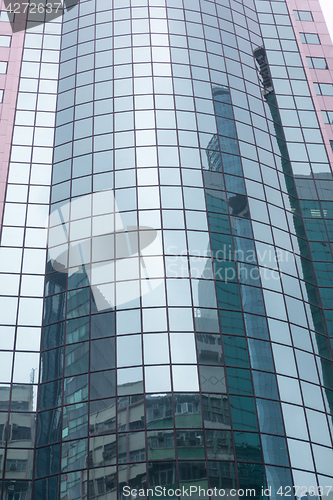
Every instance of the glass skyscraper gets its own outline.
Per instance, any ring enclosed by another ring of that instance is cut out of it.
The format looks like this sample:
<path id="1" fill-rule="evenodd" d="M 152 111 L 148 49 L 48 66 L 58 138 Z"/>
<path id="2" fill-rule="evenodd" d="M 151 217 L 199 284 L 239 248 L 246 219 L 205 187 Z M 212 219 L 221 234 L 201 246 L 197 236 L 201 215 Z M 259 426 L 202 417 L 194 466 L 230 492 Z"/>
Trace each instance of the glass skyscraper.
<path id="1" fill-rule="evenodd" d="M 318 0 L 85 0 L 64 2 L 11 3 L 5 0 L 0 11 L 0 324 L 0 497 L 4 500 L 120 500 L 139 498 L 256 498 L 333 498 L 333 48 Z"/>

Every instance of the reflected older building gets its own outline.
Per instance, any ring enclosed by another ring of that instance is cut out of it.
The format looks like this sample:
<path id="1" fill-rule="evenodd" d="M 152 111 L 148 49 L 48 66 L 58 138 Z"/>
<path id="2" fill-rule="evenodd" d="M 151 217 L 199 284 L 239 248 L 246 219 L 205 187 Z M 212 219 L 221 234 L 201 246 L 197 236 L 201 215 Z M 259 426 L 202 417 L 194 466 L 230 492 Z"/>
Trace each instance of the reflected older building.
<path id="1" fill-rule="evenodd" d="M 7 500 L 14 498 L 25 499 L 31 495 L 31 480 L 33 472 L 33 453 L 35 434 L 35 401 L 34 386 L 17 385 L 12 388 L 11 405 L 12 411 L 8 422 L 6 413 L 1 413 L 2 418 L 1 433 L 1 468 L 4 472 L 6 480 L 4 484 L 3 498 Z M 10 393 L 10 387 L 1 387 L 0 392 L 0 397 L 2 404 L 2 409 L 8 405 Z M 4 448 L 7 444 L 6 460 L 4 460 Z"/>

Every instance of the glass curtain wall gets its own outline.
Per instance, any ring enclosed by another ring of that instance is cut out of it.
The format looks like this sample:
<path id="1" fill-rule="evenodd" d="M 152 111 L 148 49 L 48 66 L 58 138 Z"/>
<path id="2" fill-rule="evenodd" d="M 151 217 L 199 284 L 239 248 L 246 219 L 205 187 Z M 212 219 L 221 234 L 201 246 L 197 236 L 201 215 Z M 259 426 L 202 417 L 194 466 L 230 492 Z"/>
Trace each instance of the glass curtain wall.
<path id="1" fill-rule="evenodd" d="M 288 27 L 290 20 L 284 1 L 222 0 L 87 0 L 75 6 L 63 16 L 50 213 L 36 436 L 33 499 L 37 500 L 102 498 L 106 500 L 126 498 L 124 488 L 183 487 L 255 489 L 255 499 L 269 486 L 273 499 L 281 486 L 332 486 L 332 437 L 332 352 L 326 322 L 329 316 L 314 273 L 313 252 L 324 244 L 328 263 L 331 258 L 329 241 L 319 245 L 312 219 L 307 219 L 299 200 L 307 193 L 298 161 L 298 149 L 289 145 L 284 131 L 287 118 L 281 94 L 289 92 L 270 70 L 269 31 L 262 26 L 272 20 Z M 279 31 L 284 49 L 298 53 L 292 27 Z M 326 191 L 333 174 L 325 169 Z M 290 59 L 289 64 L 302 72 L 304 68 Z M 295 92 L 307 92 L 304 86 L 295 85 Z M 320 149 L 308 147 L 311 154 Z"/>

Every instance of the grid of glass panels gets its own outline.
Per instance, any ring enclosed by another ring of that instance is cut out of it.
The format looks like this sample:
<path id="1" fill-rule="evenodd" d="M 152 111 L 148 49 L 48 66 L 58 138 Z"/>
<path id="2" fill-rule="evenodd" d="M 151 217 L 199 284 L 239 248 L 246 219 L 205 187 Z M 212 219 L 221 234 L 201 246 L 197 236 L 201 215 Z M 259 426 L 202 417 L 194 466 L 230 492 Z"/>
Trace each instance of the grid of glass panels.
<path id="1" fill-rule="evenodd" d="M 65 18 L 62 72 L 59 89 L 57 136 L 52 194 L 52 209 L 64 215 L 73 242 L 82 240 L 91 217 L 93 237 L 106 237 L 105 228 L 151 227 L 157 231 L 159 244 L 144 255 L 157 285 L 153 293 L 138 292 L 129 305 L 126 299 L 130 290 L 142 285 L 143 270 L 135 255 L 128 259 L 129 270 L 117 264 L 101 273 L 99 267 L 86 266 L 85 272 L 75 272 L 72 259 L 72 273 L 56 273 L 48 266 L 39 402 L 35 499 L 68 495 L 93 498 L 97 493 L 111 499 L 123 486 L 195 484 L 214 486 L 287 485 L 291 483 L 285 439 L 287 435 L 295 483 L 329 485 L 330 474 L 324 463 L 330 460 L 331 419 L 326 420 L 325 411 L 330 415 L 330 353 L 325 328 L 320 329 L 321 307 L 305 240 L 299 230 L 305 227 L 311 241 L 314 228 L 312 217 L 329 216 L 330 204 L 313 202 L 314 185 L 322 198 L 328 190 L 328 171 L 316 132 L 317 122 L 308 121 L 310 101 L 300 82 L 304 77 L 290 30 L 279 28 L 282 47 L 293 61 L 288 69 L 299 114 L 278 114 L 276 104 L 262 98 L 252 54 L 262 44 L 253 2 L 177 2 L 115 2 L 112 9 L 90 1 L 81 3 L 78 22 L 76 10 Z M 311 135 L 308 154 L 320 153 L 313 165 L 315 184 L 295 180 L 298 193 L 306 192 L 302 216 L 293 197 L 294 184 L 286 163 L 291 162 L 296 179 L 308 161 L 299 156 L 300 144 Z M 38 364 L 31 358 L 33 328 L 41 323 L 29 321 L 29 346 L 21 347 L 21 316 L 17 332 L 15 362 L 26 359 L 28 368 Z M 289 20 L 283 2 L 258 2 L 258 10 L 285 26 Z M 25 466 L 17 457 L 11 458 L 8 444 L 6 478 L 26 474 Z M 32 146 L 29 137 L 31 122 L 18 123 L 18 142 L 13 149 Z M 280 108 L 286 111 L 289 92 L 275 73 L 273 80 Z M 24 187 L 23 172 L 28 172 L 22 159 L 15 162 L 11 184 Z M 29 273 L 26 316 L 33 314 L 31 291 L 42 286 L 42 271 L 33 284 Z M 266 55 L 277 50 L 264 28 L 270 18 L 263 15 L 260 20 L 266 39 Z M 295 135 L 298 126 L 288 120 L 296 115 L 312 126 L 303 129 L 304 137 Z M 287 122 L 288 155 L 279 128 L 281 120 Z M 30 371 L 25 381 L 26 399 L 35 379 Z M 105 261 L 104 257 L 91 247 L 93 264 Z M 7 438 L 11 442 L 31 433 L 23 429 Z M 33 85 L 23 89 L 25 103 L 29 103 Z M 113 191 L 121 220 L 109 204 Z M 17 243 L 17 219 L 9 225 Z M 5 246 L 15 262 L 13 243 Z M 44 258 L 34 255 L 32 264 L 44 263 Z M 56 480 L 61 467 L 63 474 L 60 487 Z M 12 203 L 20 206 L 17 189 Z M 28 50 L 28 62 L 38 54 Z M 286 63 L 281 58 L 278 77 Z M 36 156 L 36 165 L 48 166 Z M 13 384 L 12 409 L 16 403 Z M 325 255 L 325 272 L 330 268 Z M 45 144 L 36 144 L 41 153 Z M 7 340 L 12 331 L 6 327 Z"/>
<path id="2" fill-rule="evenodd" d="M 309 153 L 319 190 L 321 174 L 329 181 L 329 167 L 285 2 L 220 1 L 136 0 L 107 3 L 89 0 L 64 16 L 52 190 L 52 213 L 58 214 L 69 235 L 65 245 L 61 227 L 50 248 L 53 260 L 48 267 L 42 348 L 42 371 L 37 429 L 35 498 L 53 498 L 55 494 L 89 497 L 122 498 L 123 487 L 195 485 L 206 487 L 288 486 L 293 483 L 330 486 L 331 476 L 324 461 L 331 458 L 331 385 L 327 374 L 331 368 L 331 352 L 318 293 L 304 228 L 307 223 L 300 212 L 296 193 L 305 188 L 297 177 L 304 175 Z M 143 254 L 154 274 L 149 277 L 152 291 L 142 289 L 145 277 L 137 255 L 126 255 L 128 268 L 117 262 L 96 266 L 111 259 L 94 242 L 105 242 L 118 257 L 117 237 L 141 227 L 154 228 L 157 243 Z M 253 53 L 258 60 L 272 63 L 260 86 Z M 85 251 L 78 270 L 75 243 Z M 264 36 L 266 51 L 260 52 Z"/>
<path id="3" fill-rule="evenodd" d="M 49 209 L 49 204 L 58 66 L 61 18 L 51 23 L 34 27 L 28 19 L 24 45 L 8 175 L 1 238 L 0 300 L 1 368 L 0 382 L 1 402 L 0 406 L 1 452 L 1 498 L 31 499 L 34 462 L 34 445 L 36 425 L 37 388 L 39 373 L 39 358 L 45 271 L 47 230 L 45 226 Z M 8 16 L 1 15 L 1 21 L 8 21 Z M 7 68 L 7 63 L 3 63 L 3 73 Z"/>

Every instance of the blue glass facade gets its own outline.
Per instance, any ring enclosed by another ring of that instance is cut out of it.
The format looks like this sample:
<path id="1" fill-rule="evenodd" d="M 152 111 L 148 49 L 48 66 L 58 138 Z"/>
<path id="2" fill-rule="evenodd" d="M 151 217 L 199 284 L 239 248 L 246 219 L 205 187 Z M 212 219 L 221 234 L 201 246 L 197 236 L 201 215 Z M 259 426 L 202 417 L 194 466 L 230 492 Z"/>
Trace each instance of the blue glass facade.
<path id="1" fill-rule="evenodd" d="M 27 30 L 24 57 L 44 59 L 44 41 L 60 74 L 53 74 L 57 87 L 52 98 L 44 98 L 45 109 L 17 109 L 3 228 L 1 251 L 12 259 L 6 273 L 21 277 L 16 300 L 2 292 L 1 304 L 7 309 L 0 327 L 12 343 L 2 349 L 4 370 L 10 372 L 0 389 L 2 497 L 7 500 L 101 499 L 106 500 L 133 498 L 155 498 L 159 486 L 166 489 L 160 498 L 185 498 L 191 486 L 193 498 L 220 498 L 222 489 L 227 497 L 279 498 L 283 496 L 332 496 L 333 480 L 333 400 L 332 297 L 333 177 L 314 98 L 315 90 L 303 64 L 295 22 L 314 23 L 309 7 L 293 14 L 284 0 L 87 0 L 71 7 L 60 18 Z M 29 146 L 31 150 L 26 217 L 9 197 L 22 193 Z M 31 74 L 21 74 L 23 104 L 42 94 L 40 87 L 33 88 Z M 16 265 L 19 249 L 9 243 L 11 226 L 25 235 L 22 262 Z M 32 191 L 43 172 L 45 190 Z M 321 72 L 329 71 L 330 62 L 318 66 Z M 314 43 L 311 37 L 302 36 L 303 43 Z M 43 217 L 49 214 L 46 234 Z M 41 70 L 47 82 L 47 68 Z"/>

